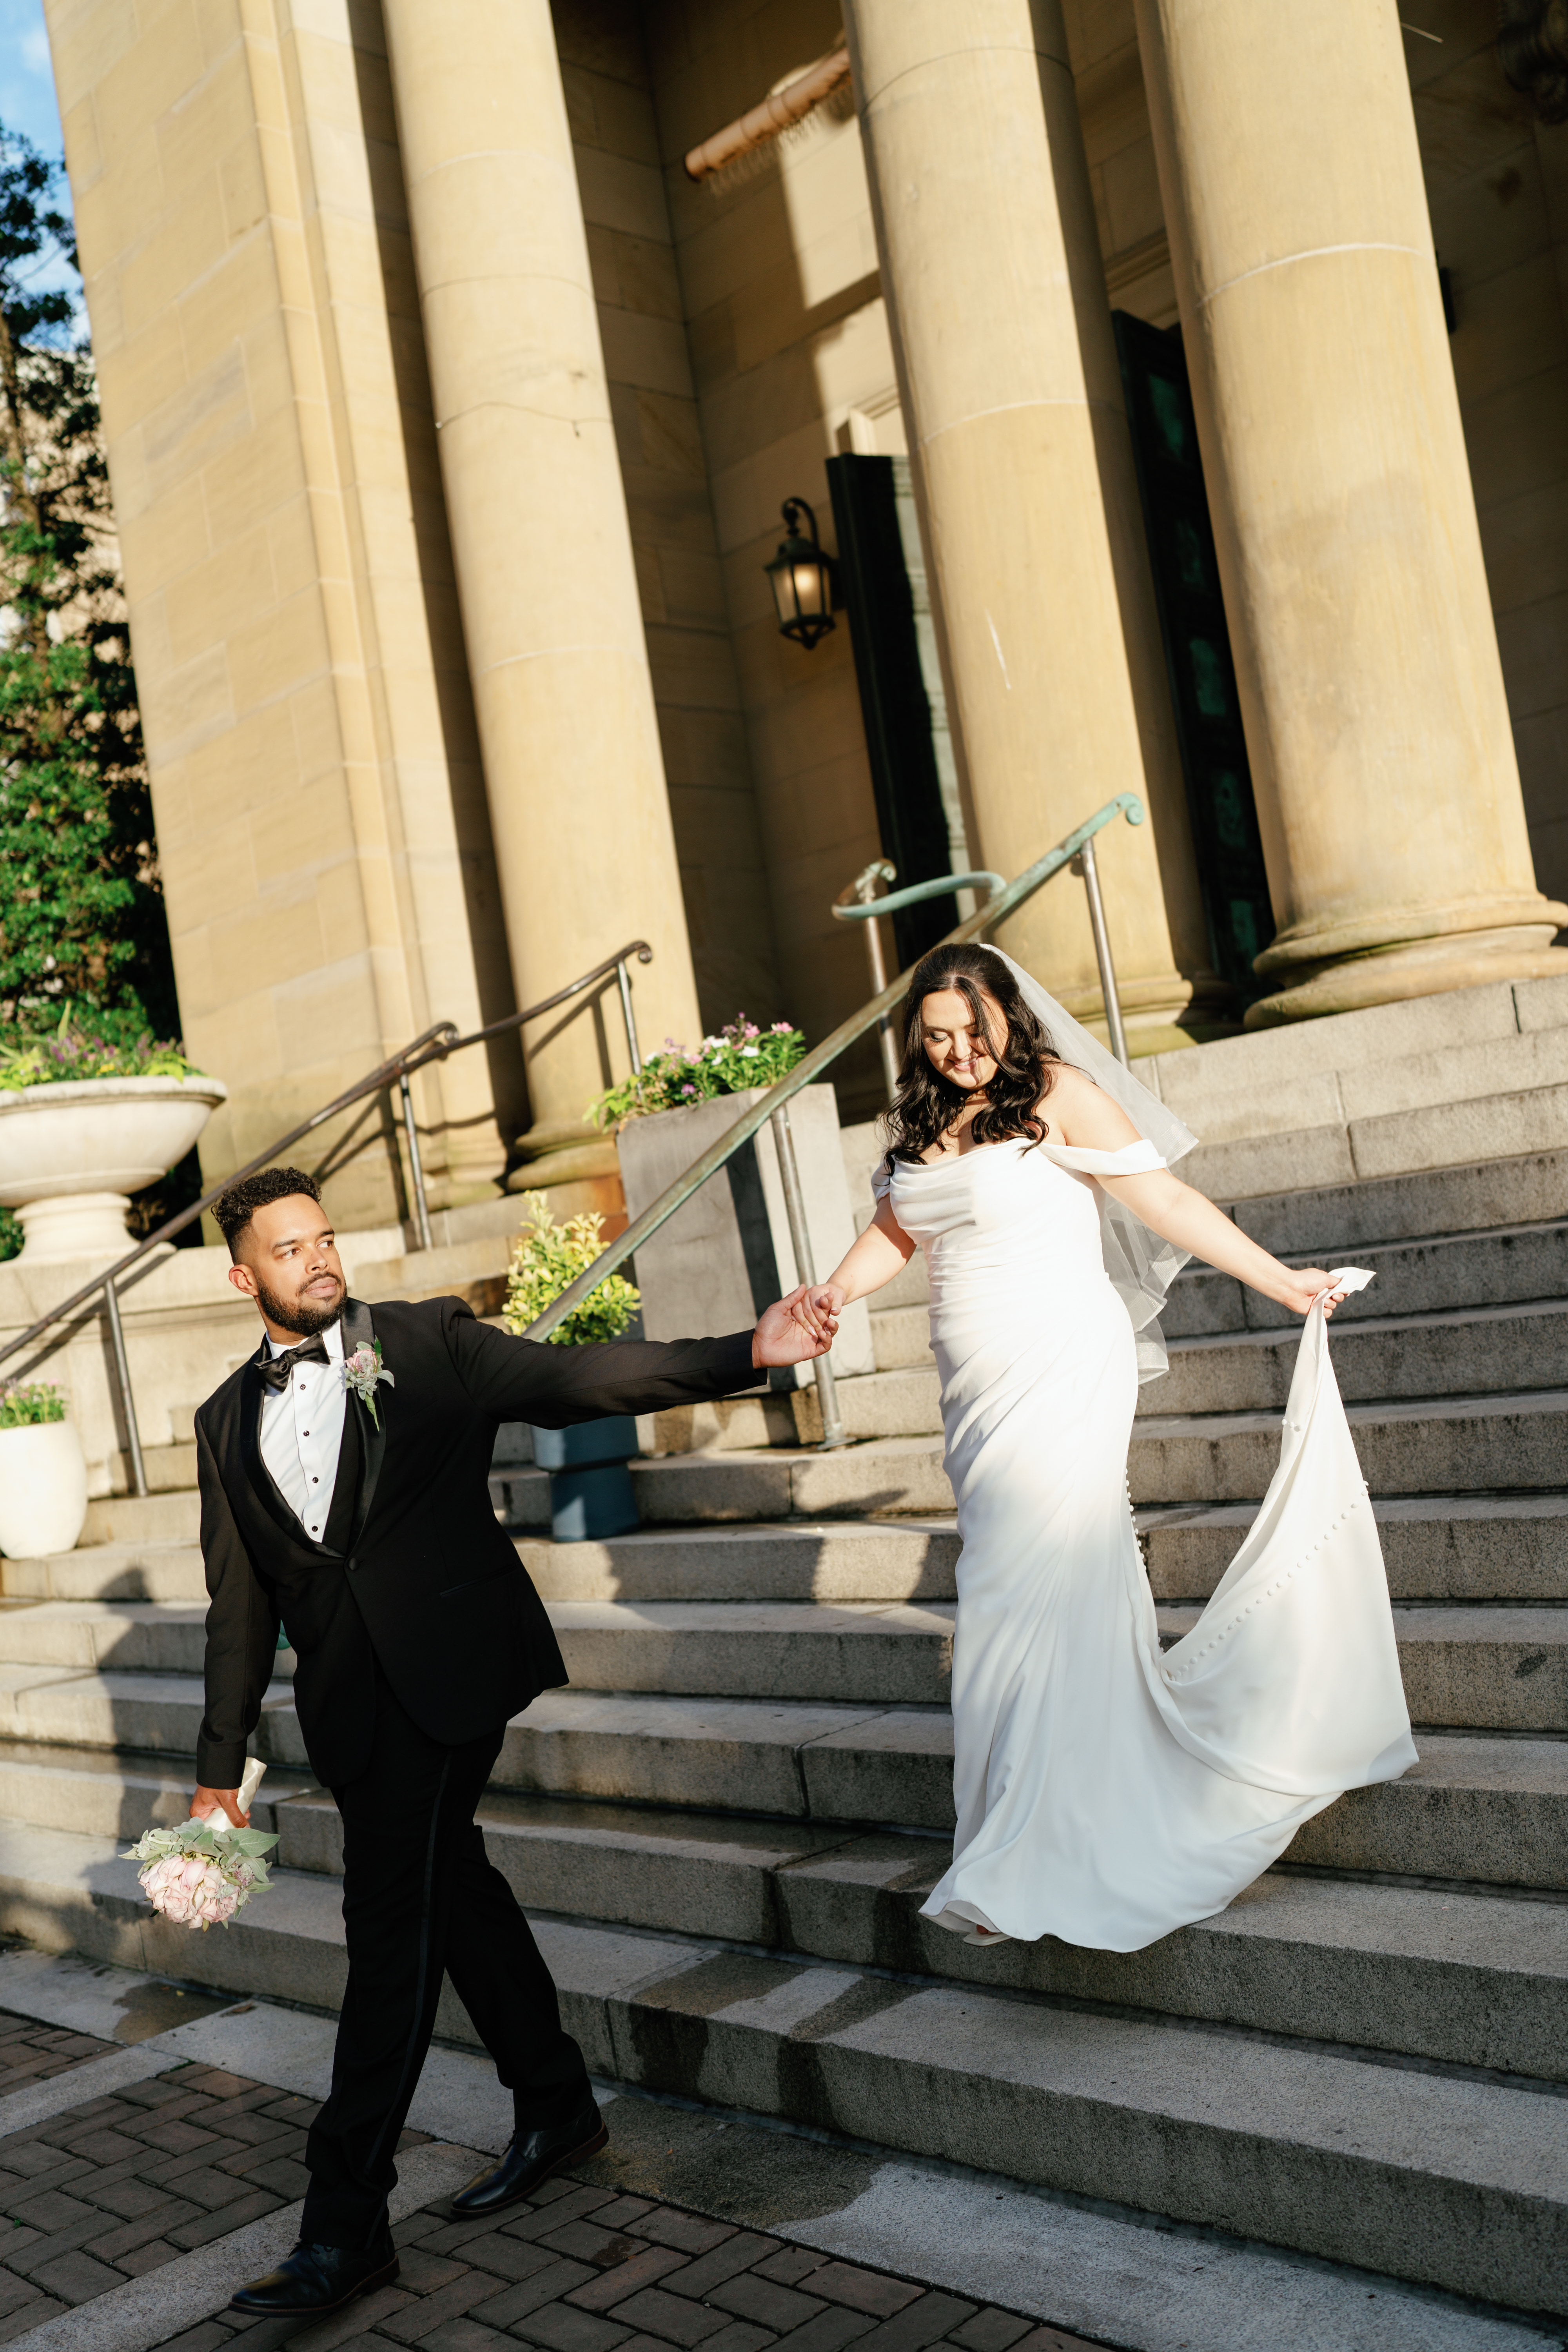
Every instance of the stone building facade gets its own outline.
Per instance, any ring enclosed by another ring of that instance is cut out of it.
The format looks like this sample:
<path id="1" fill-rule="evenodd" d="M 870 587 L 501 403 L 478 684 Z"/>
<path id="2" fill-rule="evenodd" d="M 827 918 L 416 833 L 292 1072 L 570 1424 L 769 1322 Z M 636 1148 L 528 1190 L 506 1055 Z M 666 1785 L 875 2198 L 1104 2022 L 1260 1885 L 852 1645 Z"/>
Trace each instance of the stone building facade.
<path id="1" fill-rule="evenodd" d="M 1016 872 L 1117 791 L 1140 794 L 1150 822 L 1101 836 L 1100 874 L 1135 1050 L 1568 966 L 1552 936 L 1568 917 L 1568 144 L 1503 78 L 1490 1 L 1362 0 L 47 0 L 131 609 L 185 1038 L 231 1092 L 203 1148 L 215 1177 L 437 1019 L 469 1029 L 548 994 L 632 939 L 653 945 L 636 995 L 643 1041 L 689 1040 L 742 1009 L 821 1035 L 867 994 L 862 945 L 830 903 L 872 858 Z M 612 993 L 502 1042 L 423 1074 L 417 1100 L 434 1202 L 480 1199 L 510 1177 L 594 1198 L 614 1162 L 582 1113 L 626 1063 Z M 884 551 L 815 649 L 781 636 L 765 572 L 791 496 Z M 853 79 L 789 132 L 697 184 L 682 159 L 847 38 Z M 327 1137 L 339 1222 L 384 1223 L 407 1208 L 394 1123 L 373 1103 Z M 1005 937 L 1077 1012 L 1100 1004 L 1083 894 L 1064 877 Z M 843 1067 L 847 1108 L 877 1099 L 870 1055 Z M 871 643 L 886 611 L 903 632 L 903 663 Z"/>

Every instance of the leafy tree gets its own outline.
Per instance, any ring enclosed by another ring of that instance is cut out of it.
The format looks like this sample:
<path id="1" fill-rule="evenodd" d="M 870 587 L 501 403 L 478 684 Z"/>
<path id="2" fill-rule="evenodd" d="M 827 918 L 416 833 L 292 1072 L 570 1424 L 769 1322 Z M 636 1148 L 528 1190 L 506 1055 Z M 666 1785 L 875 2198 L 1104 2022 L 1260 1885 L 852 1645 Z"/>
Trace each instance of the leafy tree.
<path id="1" fill-rule="evenodd" d="M 0 1021 L 24 1031 L 57 1024 L 68 1003 L 93 1007 L 98 1032 L 132 1041 L 140 1030 L 172 1034 L 177 1013 L 90 347 L 76 331 L 77 302 L 58 287 L 61 264 L 78 268 L 72 224 L 56 201 L 60 171 L 23 139 L 0 128 Z"/>

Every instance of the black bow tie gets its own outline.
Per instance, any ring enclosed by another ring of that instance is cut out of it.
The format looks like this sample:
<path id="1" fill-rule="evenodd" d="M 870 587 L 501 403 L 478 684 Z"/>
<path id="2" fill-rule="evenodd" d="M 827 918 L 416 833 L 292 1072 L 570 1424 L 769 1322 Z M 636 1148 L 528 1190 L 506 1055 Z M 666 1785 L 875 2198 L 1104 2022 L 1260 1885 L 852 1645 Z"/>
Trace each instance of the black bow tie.
<path id="1" fill-rule="evenodd" d="M 264 1386 L 273 1393 L 280 1393 L 287 1388 L 294 1366 L 306 1362 L 327 1362 L 331 1360 L 323 1335 L 318 1333 L 296 1348 L 285 1350 L 268 1360 L 258 1362 L 257 1368 Z"/>

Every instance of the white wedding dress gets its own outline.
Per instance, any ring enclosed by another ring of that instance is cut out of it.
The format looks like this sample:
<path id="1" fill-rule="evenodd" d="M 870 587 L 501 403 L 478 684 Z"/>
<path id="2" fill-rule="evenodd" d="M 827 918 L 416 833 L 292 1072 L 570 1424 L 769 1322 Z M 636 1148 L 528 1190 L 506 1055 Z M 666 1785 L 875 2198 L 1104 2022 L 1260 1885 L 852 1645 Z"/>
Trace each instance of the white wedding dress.
<path id="1" fill-rule="evenodd" d="M 1140 1375 L 1131 1308 L 1108 1275 L 1096 1174 L 1134 1174 L 1166 1164 L 1148 1140 L 1107 1154 L 1015 1139 L 928 1164 L 894 1163 L 875 1186 L 930 1264 L 931 1335 L 962 1545 L 952 1671 L 957 1833 L 952 1864 L 922 1909 L 945 1926 L 1128 1952 L 1222 1909 L 1279 1855 L 1300 1825 L 1347 1789 L 1400 1776 L 1415 1760 L 1377 1531 L 1331 1367 L 1321 1311 L 1308 1316 L 1285 1417 L 1281 1463 L 1252 1531 L 1193 1631 L 1163 1655 L 1130 1507 L 1126 1460 Z"/>

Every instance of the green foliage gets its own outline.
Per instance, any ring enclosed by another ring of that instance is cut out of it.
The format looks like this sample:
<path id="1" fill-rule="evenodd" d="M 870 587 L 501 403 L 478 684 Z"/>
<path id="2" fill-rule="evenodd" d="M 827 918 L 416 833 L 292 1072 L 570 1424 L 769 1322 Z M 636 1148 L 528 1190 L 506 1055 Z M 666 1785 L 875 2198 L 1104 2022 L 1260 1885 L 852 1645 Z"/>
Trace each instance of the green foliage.
<path id="1" fill-rule="evenodd" d="M 92 1008 L 68 1006 L 58 1025 L 40 1034 L 15 1025 L 0 1029 L 0 1091 L 18 1091 L 47 1083 L 107 1077 L 198 1075 L 174 1042 L 155 1042 L 145 1029 L 128 1036 L 133 1019 L 125 1012 L 105 1015 Z"/>
<path id="2" fill-rule="evenodd" d="M 0 1430 L 62 1422 L 66 1419 L 64 1396 L 58 1387 L 47 1382 L 14 1387 L 0 1392 Z"/>
<path id="3" fill-rule="evenodd" d="M 175 1828 L 152 1828 L 120 1858 L 152 1863 L 177 1854 L 199 1853 L 220 1864 L 237 1855 L 245 1862 L 251 1890 L 265 1891 L 270 1883 L 263 1855 L 279 1843 L 279 1834 L 234 1826 L 226 1821 L 221 1830 L 214 1830 L 205 1822 L 191 1822 Z"/>
<path id="4" fill-rule="evenodd" d="M 59 170 L 17 136 L 0 129 L 0 863 L 7 883 L 0 910 L 0 1022 L 23 1026 L 74 1000 L 130 1013 L 144 1030 L 167 1032 L 178 1025 L 126 618 L 120 582 L 92 355 L 71 336 L 77 310 L 68 293 L 36 290 L 43 266 L 76 258 L 71 224 L 53 200 Z"/>
<path id="5" fill-rule="evenodd" d="M 24 1234 L 20 1223 L 10 1209 L 0 1206 L 0 1263 L 18 1255 L 24 1244 Z"/>
<path id="6" fill-rule="evenodd" d="M 598 1126 L 617 1126 L 626 1118 L 672 1108 L 691 1107 L 700 1101 L 773 1084 L 795 1067 L 805 1051 L 803 1032 L 782 1021 L 763 1031 L 741 1013 L 717 1035 L 705 1038 L 696 1054 L 668 1041 L 664 1052 L 649 1056 L 637 1076 L 607 1090 L 590 1106 L 588 1115 Z"/>
<path id="7" fill-rule="evenodd" d="M 603 1216 L 588 1212 L 559 1223 L 552 1217 L 542 1191 L 523 1194 L 530 1222 L 514 1246 L 502 1318 L 506 1329 L 520 1335 L 582 1273 L 591 1265 L 603 1248 Z M 549 1337 L 553 1343 L 575 1345 L 621 1337 L 640 1306 L 638 1289 L 618 1275 L 611 1275 Z"/>

